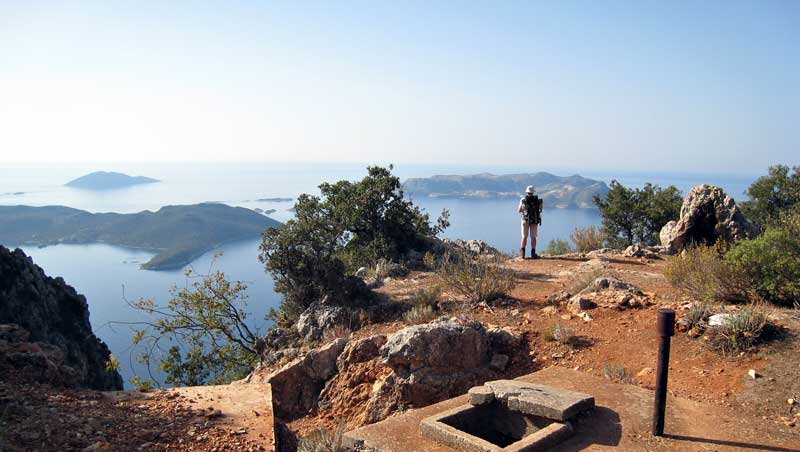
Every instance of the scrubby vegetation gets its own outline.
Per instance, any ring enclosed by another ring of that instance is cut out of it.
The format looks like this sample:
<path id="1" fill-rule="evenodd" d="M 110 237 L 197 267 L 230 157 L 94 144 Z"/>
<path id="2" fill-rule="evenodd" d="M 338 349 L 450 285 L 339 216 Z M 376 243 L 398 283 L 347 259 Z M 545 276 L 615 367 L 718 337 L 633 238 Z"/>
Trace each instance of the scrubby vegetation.
<path id="1" fill-rule="evenodd" d="M 582 228 L 575 228 L 571 235 L 571 239 L 575 246 L 578 252 L 584 253 L 596 250 L 603 247 L 604 237 L 602 230 L 599 227 L 593 226 Z"/>
<path id="2" fill-rule="evenodd" d="M 800 214 L 795 213 L 784 216 L 766 229 L 763 234 L 756 238 L 739 242 L 725 255 L 725 261 L 733 273 L 747 288 L 750 294 L 777 304 L 790 306 L 800 301 Z"/>
<path id="3" fill-rule="evenodd" d="M 436 285 L 431 287 L 418 289 L 413 292 L 411 296 L 411 302 L 416 306 L 427 306 L 434 310 L 438 310 L 440 299 L 441 301 L 442 290 L 440 286 Z"/>
<path id="4" fill-rule="evenodd" d="M 617 383 L 628 384 L 634 384 L 635 376 L 634 372 L 630 371 L 624 366 L 612 363 L 605 363 L 603 369 L 603 374 L 605 378 Z"/>
<path id="5" fill-rule="evenodd" d="M 682 202 L 681 192 L 674 186 L 663 188 L 649 183 L 640 189 L 627 188 L 614 179 L 611 184 L 609 192 L 603 197 L 595 196 L 594 201 L 600 210 L 603 224 L 604 240 L 609 246 L 616 248 L 623 248 L 639 242 L 649 245 L 654 245 L 658 243 L 660 230 L 669 221 L 678 219 Z"/>
<path id="6" fill-rule="evenodd" d="M 406 323 L 411 324 L 415 324 L 426 323 L 436 318 L 438 316 L 435 312 L 430 306 L 426 305 L 415 305 L 403 315 L 403 319 Z"/>
<path id="7" fill-rule="evenodd" d="M 359 303 L 370 297 L 361 279 L 351 275 L 360 266 L 371 267 L 380 261 L 402 263 L 409 251 L 426 251 L 430 245 L 430 237 L 439 233 L 449 225 L 447 212 L 443 211 L 436 224 L 430 225 L 429 216 L 404 197 L 399 178 L 393 175 L 390 168 L 369 167 L 367 176 L 358 182 L 342 181 L 320 185 L 320 196 L 300 195 L 294 207 L 296 216 L 280 228 L 268 228 L 263 236 L 259 257 L 275 280 L 275 290 L 285 296 L 277 319 L 280 324 L 290 324 L 313 302 L 327 296 L 330 302 L 345 304 Z"/>
<path id="8" fill-rule="evenodd" d="M 563 345 L 570 346 L 574 346 L 578 344 L 578 338 L 575 334 L 575 331 L 571 328 L 562 325 L 558 323 L 556 323 L 543 331 L 542 336 L 545 341 L 552 342 L 557 342 Z"/>
<path id="9" fill-rule="evenodd" d="M 297 452 L 346 452 L 347 450 L 342 444 L 345 423 L 343 419 L 339 423 L 338 429 L 334 432 L 330 433 L 323 429 L 320 429 L 307 437 L 299 441 Z"/>
<path id="10" fill-rule="evenodd" d="M 685 250 L 682 255 L 671 258 L 664 270 L 664 274 L 672 285 L 691 297 L 706 303 L 736 299 L 742 299 L 743 293 L 742 283 L 724 257 L 724 244 L 719 244 L 712 246 L 701 245 Z"/>
<path id="11" fill-rule="evenodd" d="M 475 304 L 482 302 L 488 302 L 507 297 L 516 284 L 516 279 L 513 272 L 502 267 L 498 258 L 488 260 L 484 258 L 474 256 L 467 252 L 454 251 L 447 254 L 443 257 L 437 271 L 438 275 L 446 288 L 466 298 L 468 302 Z"/>
<path id="12" fill-rule="evenodd" d="M 552 239 L 548 244 L 547 248 L 545 249 L 545 253 L 551 255 L 557 256 L 566 254 L 572 251 L 568 242 L 560 239 Z"/>
<path id="13" fill-rule="evenodd" d="M 762 334 L 767 324 L 767 313 L 761 308 L 754 306 L 747 306 L 725 317 L 722 325 L 706 329 L 707 344 L 712 348 L 724 354 L 733 354 L 748 350 L 760 342 Z"/>
<path id="14" fill-rule="evenodd" d="M 133 307 L 153 317 L 151 321 L 137 322 L 141 327 L 134 335 L 133 344 L 137 359 L 149 368 L 152 364 L 165 373 L 165 383 L 183 386 L 226 383 L 245 376 L 256 362 L 258 356 L 260 332 L 250 326 L 247 304 L 246 285 L 238 281 L 232 282 L 220 271 L 199 275 L 190 270 L 185 273 L 190 284 L 182 288 L 172 287 L 170 300 L 162 307 L 152 299 L 140 299 L 131 303 Z M 137 377 L 136 385 L 150 384 L 148 380 Z"/>

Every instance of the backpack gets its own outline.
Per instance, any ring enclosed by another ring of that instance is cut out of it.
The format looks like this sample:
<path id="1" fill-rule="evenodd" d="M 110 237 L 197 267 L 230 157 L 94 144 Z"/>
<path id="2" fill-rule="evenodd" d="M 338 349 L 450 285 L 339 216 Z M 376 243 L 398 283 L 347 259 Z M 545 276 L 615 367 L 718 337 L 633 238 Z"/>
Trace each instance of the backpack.
<path id="1" fill-rule="evenodd" d="M 532 225 L 535 224 L 541 224 L 542 200 L 536 195 L 527 196 L 527 194 L 523 199 L 523 203 L 524 207 L 523 212 L 523 218 L 525 222 Z"/>

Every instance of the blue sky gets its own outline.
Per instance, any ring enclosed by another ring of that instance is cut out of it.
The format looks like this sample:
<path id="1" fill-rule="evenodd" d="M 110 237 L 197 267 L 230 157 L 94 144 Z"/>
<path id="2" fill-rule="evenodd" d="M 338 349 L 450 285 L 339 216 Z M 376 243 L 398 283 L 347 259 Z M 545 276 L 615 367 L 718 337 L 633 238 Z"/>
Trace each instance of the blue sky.
<path id="1" fill-rule="evenodd" d="M 714 1 L 392 2 L 365 1 L 217 2 L 18 2 L 0 1 L 0 161 L 303 160 L 380 161 L 509 165 L 524 162 L 524 168 L 625 171 L 714 169 L 731 173 L 760 172 L 773 163 L 797 164 L 800 137 L 800 1 Z"/>

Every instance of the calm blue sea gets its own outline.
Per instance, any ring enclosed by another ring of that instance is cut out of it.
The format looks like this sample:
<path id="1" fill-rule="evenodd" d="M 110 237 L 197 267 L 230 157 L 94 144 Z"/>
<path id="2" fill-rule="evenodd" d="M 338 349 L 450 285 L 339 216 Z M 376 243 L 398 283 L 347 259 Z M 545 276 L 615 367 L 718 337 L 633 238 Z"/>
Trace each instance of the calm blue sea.
<path id="1" fill-rule="evenodd" d="M 363 178 L 366 165 L 349 163 L 276 163 L 116 164 L 82 163 L 66 165 L 13 165 L 0 168 L 0 205 L 63 205 L 93 212 L 134 212 L 157 209 L 165 205 L 215 201 L 249 208 L 276 209 L 272 217 L 280 221 L 291 219 L 291 202 L 275 203 L 255 201 L 260 198 L 295 197 L 301 193 L 317 193 L 320 182 Z M 143 320 L 142 315 L 128 307 L 126 303 L 143 297 L 166 303 L 171 285 L 181 286 L 188 283 L 182 271 L 159 272 L 139 270 L 139 265 L 151 257 L 152 253 L 98 244 L 86 245 L 61 245 L 43 248 L 22 247 L 50 276 L 61 276 L 88 299 L 94 330 L 109 346 L 122 363 L 122 373 L 126 382 L 134 373 L 145 374 L 142 366 L 129 361 L 132 327 L 123 323 Z M 450 211 L 452 225 L 444 235 L 451 238 L 482 239 L 505 251 L 513 251 L 519 248 L 519 217 L 516 211 L 516 200 L 484 201 L 415 199 L 434 219 L 444 207 Z M 194 261 L 191 265 L 196 271 L 205 272 L 212 266 L 225 272 L 229 277 L 247 282 L 254 325 L 265 329 L 264 314 L 279 303 L 280 297 L 273 292 L 273 283 L 257 259 L 258 239 L 227 245 Z M 586 171 L 551 171 L 559 176 L 577 173 L 609 182 L 614 178 L 628 186 L 640 186 L 649 181 L 663 186 L 675 185 L 684 192 L 698 183 L 713 183 L 721 186 L 736 199 L 742 198 L 746 188 L 757 176 L 727 175 L 611 174 Z M 574 228 L 601 224 L 597 211 L 588 209 L 545 209 L 540 233 L 540 249 L 552 238 L 567 239 Z M 96 170 L 116 171 L 161 179 L 161 183 L 103 192 L 93 192 L 62 186 L 70 180 Z M 402 179 L 444 174 L 533 172 L 546 169 L 526 168 L 458 166 L 396 165 L 395 171 Z"/>

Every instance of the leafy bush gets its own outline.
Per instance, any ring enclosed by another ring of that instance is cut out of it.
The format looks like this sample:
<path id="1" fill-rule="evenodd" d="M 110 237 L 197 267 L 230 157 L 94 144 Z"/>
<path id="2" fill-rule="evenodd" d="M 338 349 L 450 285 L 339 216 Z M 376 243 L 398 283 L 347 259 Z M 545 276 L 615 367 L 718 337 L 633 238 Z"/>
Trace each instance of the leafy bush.
<path id="1" fill-rule="evenodd" d="M 420 288 L 413 292 L 411 296 L 411 302 L 416 306 L 427 306 L 434 310 L 438 309 L 440 300 L 441 298 L 442 290 L 440 286 L 436 285 L 429 288 Z"/>
<path id="2" fill-rule="evenodd" d="M 659 234 L 662 227 L 668 222 L 679 218 L 682 199 L 680 192 L 675 186 L 664 188 L 648 183 L 641 189 L 627 188 L 614 179 L 611 184 L 609 192 L 603 198 L 595 196 L 594 201 L 600 210 L 606 242 L 611 246 L 617 248 L 623 248 L 638 242 L 653 246 L 659 242 Z"/>
<path id="3" fill-rule="evenodd" d="M 709 304 L 704 302 L 699 302 L 693 304 L 687 312 L 685 317 L 689 322 L 688 328 L 700 327 L 713 312 Z"/>
<path id="4" fill-rule="evenodd" d="M 566 254 L 571 251 L 568 242 L 558 239 L 554 239 L 549 242 L 545 252 L 547 254 L 556 256 Z"/>
<path id="5" fill-rule="evenodd" d="M 755 239 L 738 241 L 725 257 L 725 262 L 746 285 L 749 291 L 757 296 L 773 303 L 790 306 L 800 300 L 800 215 L 795 214 L 784 218 L 777 225 L 768 227 L 764 233 Z"/>
<path id="6" fill-rule="evenodd" d="M 605 378 L 618 383 L 629 384 L 634 384 L 635 375 L 634 372 L 630 371 L 623 366 L 610 363 L 605 363 L 603 369 L 603 374 Z"/>
<path id="7" fill-rule="evenodd" d="M 664 268 L 664 273 L 667 279 L 672 285 L 688 295 L 702 302 L 708 303 L 720 300 L 743 299 L 743 282 L 736 272 L 726 261 L 719 246 L 710 246 L 700 245 L 695 247 L 686 249 L 681 255 L 672 257 Z"/>
<path id="8" fill-rule="evenodd" d="M 344 419 L 342 419 L 336 431 L 331 434 L 321 428 L 319 430 L 304 438 L 299 442 L 297 452 L 346 452 L 347 450 L 342 444 L 344 429 Z"/>
<path id="9" fill-rule="evenodd" d="M 748 350 L 754 345 L 758 343 L 763 331 L 767 324 L 767 314 L 764 310 L 754 306 L 748 306 L 732 314 L 726 318 L 721 326 L 712 327 L 707 329 L 706 334 L 708 341 L 707 343 L 714 349 L 724 354 L 733 354 Z"/>
<path id="10" fill-rule="evenodd" d="M 571 239 L 575 245 L 578 252 L 584 253 L 596 250 L 602 248 L 604 240 L 603 234 L 600 228 L 595 226 L 590 226 L 583 228 L 576 228 L 571 235 Z"/>
<path id="11" fill-rule="evenodd" d="M 369 167 L 367 176 L 358 182 L 340 181 L 334 184 L 325 183 L 320 186 L 320 196 L 300 195 L 294 207 L 296 217 L 279 228 L 269 228 L 263 234 L 259 258 L 275 281 L 275 290 L 285 296 L 280 308 L 279 323 L 284 325 L 292 322 L 313 302 L 327 296 L 332 303 L 353 304 L 369 299 L 369 293 L 361 279 L 347 275 L 362 266 L 371 267 L 380 259 L 401 262 L 410 250 L 424 251 L 432 245 L 429 237 L 438 234 L 449 225 L 448 212 L 444 210 L 434 226 L 429 223 L 429 216 L 405 198 L 399 178 L 393 175 L 390 168 Z"/>
<path id="12" fill-rule="evenodd" d="M 139 351 L 138 360 L 150 369 L 150 365 L 159 362 L 159 367 L 166 375 L 165 382 L 177 385 L 195 386 L 211 383 L 226 383 L 246 376 L 258 359 L 260 332 L 250 326 L 247 305 L 246 285 L 238 281 L 229 281 L 222 272 L 217 271 L 206 275 L 198 275 L 189 269 L 185 274 L 190 283 L 184 288 L 172 287 L 170 299 L 165 306 L 158 306 L 153 299 L 141 299 L 129 304 L 150 316 L 151 320 L 137 322 L 143 327 L 134 332 L 132 353 Z"/>
<path id="13" fill-rule="evenodd" d="M 550 342 L 557 342 L 563 345 L 572 346 L 576 345 L 578 342 L 578 338 L 575 334 L 574 330 L 568 327 L 562 326 L 558 323 L 557 323 L 543 331 L 543 340 Z"/>
<path id="14" fill-rule="evenodd" d="M 403 318 L 405 322 L 411 324 L 415 324 L 426 323 L 436 318 L 437 316 L 433 309 L 428 305 L 417 305 L 414 306 L 404 314 Z"/>
<path id="15" fill-rule="evenodd" d="M 482 257 L 476 257 L 466 252 L 454 251 L 444 255 L 438 269 L 438 274 L 445 287 L 463 296 L 470 302 L 476 304 L 480 302 L 490 302 L 497 299 L 507 297 L 516 284 L 516 280 L 513 272 L 502 267 L 499 258 L 488 261 Z"/>
<path id="16" fill-rule="evenodd" d="M 788 166 L 778 165 L 769 168 L 768 175 L 760 177 L 748 188 L 747 193 L 750 199 L 739 204 L 746 217 L 755 223 L 758 227 L 764 228 L 780 220 L 781 215 L 800 206 L 800 167 L 793 167 L 791 174 Z"/>

